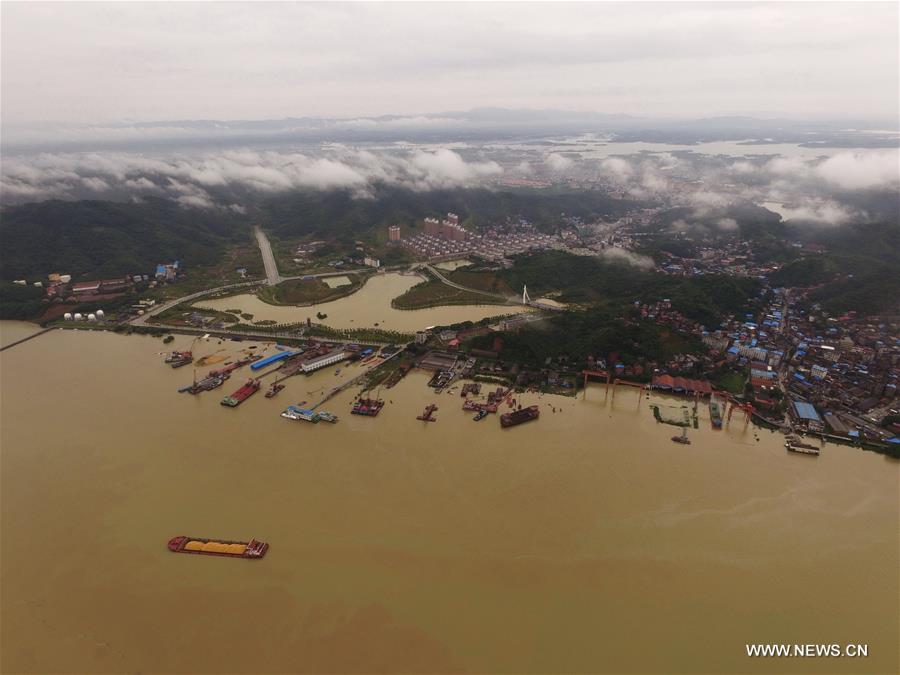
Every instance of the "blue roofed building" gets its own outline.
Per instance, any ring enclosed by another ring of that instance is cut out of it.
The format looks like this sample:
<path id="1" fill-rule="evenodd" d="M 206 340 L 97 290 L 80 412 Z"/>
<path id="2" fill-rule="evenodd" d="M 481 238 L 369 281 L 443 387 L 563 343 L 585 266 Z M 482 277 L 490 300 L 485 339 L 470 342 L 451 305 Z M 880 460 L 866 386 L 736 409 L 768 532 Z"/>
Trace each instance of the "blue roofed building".
<path id="1" fill-rule="evenodd" d="M 793 417 L 796 424 L 807 428 L 814 431 L 821 431 L 823 427 L 822 419 L 812 404 L 802 401 L 794 401 L 791 408 Z"/>

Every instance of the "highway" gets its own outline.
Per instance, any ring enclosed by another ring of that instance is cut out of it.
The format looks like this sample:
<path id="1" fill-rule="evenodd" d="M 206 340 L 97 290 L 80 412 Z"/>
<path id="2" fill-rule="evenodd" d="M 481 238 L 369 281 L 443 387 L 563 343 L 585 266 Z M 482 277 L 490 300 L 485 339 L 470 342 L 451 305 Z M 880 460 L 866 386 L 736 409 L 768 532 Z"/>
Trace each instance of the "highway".
<path id="1" fill-rule="evenodd" d="M 262 256 L 266 275 L 266 281 L 268 285 L 277 285 L 282 280 L 278 270 L 274 255 L 269 241 L 265 234 L 258 224 L 255 227 L 255 233 Z"/>

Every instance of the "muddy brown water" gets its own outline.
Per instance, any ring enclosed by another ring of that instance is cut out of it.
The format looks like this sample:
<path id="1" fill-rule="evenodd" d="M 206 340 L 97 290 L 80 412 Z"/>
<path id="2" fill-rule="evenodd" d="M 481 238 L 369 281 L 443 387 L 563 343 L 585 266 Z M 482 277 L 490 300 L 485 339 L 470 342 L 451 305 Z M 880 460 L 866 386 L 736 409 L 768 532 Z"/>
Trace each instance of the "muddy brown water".
<path id="1" fill-rule="evenodd" d="M 377 274 L 367 280 L 363 287 L 351 295 L 329 302 L 304 307 L 271 305 L 262 301 L 255 294 L 244 294 L 218 299 L 204 299 L 197 302 L 197 306 L 221 310 L 239 309 L 243 312 L 253 314 L 253 321 L 272 320 L 281 323 L 303 322 L 308 318 L 315 322 L 319 321 L 315 316 L 320 312 L 328 316 L 323 322 L 335 328 L 361 328 L 377 326 L 382 329 L 406 332 L 413 332 L 434 325 L 448 325 L 465 321 L 477 321 L 484 318 L 522 312 L 528 308 L 519 305 L 465 305 L 437 307 L 417 310 L 399 310 L 391 307 L 391 300 L 401 295 L 410 288 L 423 281 L 421 276 L 396 273 Z"/>
<path id="2" fill-rule="evenodd" d="M 828 444 L 818 459 L 786 453 L 780 436 L 733 420 L 728 430 L 714 432 L 705 416 L 689 447 L 670 442 L 677 429 L 658 424 L 637 392 L 592 385 L 585 399 L 524 395 L 521 402 L 541 404 L 540 420 L 503 431 L 493 415 L 478 423 L 461 410 L 458 393 L 436 395 L 426 388 L 427 374 L 415 372 L 382 396 L 390 402 L 375 420 L 350 416 L 351 390 L 324 406 L 342 417 L 337 425 L 290 422 L 278 412 L 358 373 L 357 366 L 291 378 L 276 399 L 264 399 L 262 391 L 235 410 L 218 405 L 244 379 L 238 374 L 218 390 L 195 397 L 175 392 L 192 378 L 190 368 L 174 370 L 160 363 L 160 350 L 190 346 L 186 336 L 165 347 L 158 338 L 58 330 L 0 353 L 2 672 L 709 672 L 897 672 L 898 464 L 879 455 Z M 272 544 L 266 559 L 255 561 L 171 554 L 165 541 L 180 534 L 231 539 L 261 538 Z M 867 659 L 748 659 L 743 649 L 748 642 L 869 644 Z M 439 405 L 433 425 L 414 420 L 430 401 Z M 202 345 L 201 353 L 246 347 L 227 342 Z"/>

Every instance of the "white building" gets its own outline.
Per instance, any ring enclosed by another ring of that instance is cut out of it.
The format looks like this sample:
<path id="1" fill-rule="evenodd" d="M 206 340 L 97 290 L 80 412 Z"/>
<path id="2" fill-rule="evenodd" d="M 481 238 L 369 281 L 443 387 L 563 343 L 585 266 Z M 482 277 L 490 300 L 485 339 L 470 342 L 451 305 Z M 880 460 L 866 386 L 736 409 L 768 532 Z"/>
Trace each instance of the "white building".
<path id="1" fill-rule="evenodd" d="M 348 358 L 348 353 L 343 350 L 338 350 L 310 360 L 302 364 L 302 371 L 306 374 L 313 372 L 324 367 L 338 363 Z"/>

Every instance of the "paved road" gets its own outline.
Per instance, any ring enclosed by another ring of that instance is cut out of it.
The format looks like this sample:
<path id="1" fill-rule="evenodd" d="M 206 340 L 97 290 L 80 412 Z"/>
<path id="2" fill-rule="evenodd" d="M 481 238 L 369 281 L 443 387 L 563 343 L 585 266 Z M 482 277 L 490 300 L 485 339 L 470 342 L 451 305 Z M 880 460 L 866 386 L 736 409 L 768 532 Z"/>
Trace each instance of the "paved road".
<path id="1" fill-rule="evenodd" d="M 441 281 L 447 285 L 457 289 L 477 294 L 484 295 L 496 299 L 506 301 L 507 304 L 516 305 L 522 304 L 520 296 L 514 296 L 508 297 L 498 294 L 467 287 L 454 282 L 443 275 L 433 266 L 429 264 L 423 265 Z M 563 311 L 564 308 L 554 306 L 531 300 L 526 304 L 533 308 L 551 311 Z"/>
<path id="2" fill-rule="evenodd" d="M 433 266 L 429 264 L 425 264 L 425 268 L 445 284 L 451 287 L 464 291 L 482 295 L 507 302 L 512 302 L 512 300 L 502 295 L 467 287 L 454 282 L 444 276 Z"/>
<path id="3" fill-rule="evenodd" d="M 142 315 L 136 317 L 129 322 L 135 325 L 145 325 L 150 317 L 157 315 L 170 308 L 182 303 L 187 302 L 212 294 L 225 290 L 255 286 L 264 283 L 264 280 L 255 280 L 247 282 L 243 282 L 207 289 L 174 299 L 164 303 L 158 304 L 149 309 Z"/>
<path id="4" fill-rule="evenodd" d="M 277 285 L 282 280 L 277 268 L 276 262 L 268 239 L 258 224 L 255 228 L 255 233 L 263 259 L 266 275 L 268 285 Z"/>

